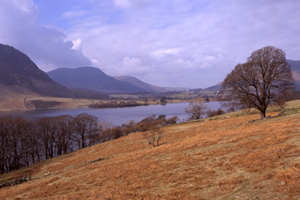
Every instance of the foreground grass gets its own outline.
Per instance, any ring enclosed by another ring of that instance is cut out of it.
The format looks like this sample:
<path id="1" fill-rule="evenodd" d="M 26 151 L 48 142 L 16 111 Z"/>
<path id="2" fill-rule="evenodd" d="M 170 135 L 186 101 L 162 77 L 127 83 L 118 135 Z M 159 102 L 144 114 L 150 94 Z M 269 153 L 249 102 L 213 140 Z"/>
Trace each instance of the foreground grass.
<path id="1" fill-rule="evenodd" d="M 294 114 L 248 123 L 251 120 L 258 119 L 261 115 L 255 114 L 234 116 L 228 114 L 221 117 L 194 123 L 177 125 L 164 128 L 165 136 L 163 140 L 166 144 L 154 148 L 148 145 L 141 133 L 132 134 L 122 138 L 88 148 L 49 160 L 40 163 L 31 167 L 0 176 L 0 182 L 29 173 L 34 180 L 15 186 L 0 189 L 0 199 L 221 199 L 225 200 L 238 199 L 300 199 L 300 114 Z M 97 162 L 85 163 L 99 158 L 108 158 Z M 272 112 L 267 115 L 277 116 L 278 112 Z"/>

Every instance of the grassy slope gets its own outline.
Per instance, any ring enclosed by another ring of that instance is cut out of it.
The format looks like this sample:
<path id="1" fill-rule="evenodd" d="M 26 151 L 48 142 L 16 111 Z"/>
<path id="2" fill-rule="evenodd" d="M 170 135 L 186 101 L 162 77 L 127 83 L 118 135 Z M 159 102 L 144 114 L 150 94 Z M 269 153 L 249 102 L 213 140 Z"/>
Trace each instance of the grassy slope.
<path id="1" fill-rule="evenodd" d="M 0 199 L 151 199 L 222 199 L 226 200 L 237 199 L 295 199 L 300 198 L 300 114 L 289 115 L 251 123 L 246 123 L 250 120 L 259 118 L 258 114 L 224 118 L 218 118 L 208 121 L 177 125 L 164 128 L 165 136 L 163 140 L 167 143 L 159 147 L 153 148 L 146 143 L 142 133 L 132 134 L 122 138 L 98 145 L 50 160 L 45 161 L 31 167 L 0 176 L 0 183 L 14 177 L 21 177 L 28 172 L 34 177 L 41 178 L 19 185 L 0 189 Z M 81 164 L 102 157 L 109 159 L 87 164 Z M 47 177 L 43 175 L 51 172 L 55 172 Z M 269 113 L 269 115 L 277 115 L 277 113 Z M 72 168 L 66 168 L 78 164 Z"/>

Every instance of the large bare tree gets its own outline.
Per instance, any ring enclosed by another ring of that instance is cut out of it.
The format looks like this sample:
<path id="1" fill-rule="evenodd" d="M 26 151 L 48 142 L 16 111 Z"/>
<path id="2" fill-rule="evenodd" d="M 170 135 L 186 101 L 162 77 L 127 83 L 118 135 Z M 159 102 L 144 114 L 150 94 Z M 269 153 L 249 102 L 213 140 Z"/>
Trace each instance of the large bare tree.
<path id="1" fill-rule="evenodd" d="M 225 78 L 221 92 L 227 99 L 233 103 L 241 105 L 250 108 L 254 108 L 260 111 L 262 119 L 266 116 L 266 111 L 268 106 L 273 103 L 278 95 L 294 87 L 294 82 L 290 68 L 286 60 L 285 52 L 277 47 L 267 46 L 253 52 L 245 64 L 238 64 L 230 74 Z"/>

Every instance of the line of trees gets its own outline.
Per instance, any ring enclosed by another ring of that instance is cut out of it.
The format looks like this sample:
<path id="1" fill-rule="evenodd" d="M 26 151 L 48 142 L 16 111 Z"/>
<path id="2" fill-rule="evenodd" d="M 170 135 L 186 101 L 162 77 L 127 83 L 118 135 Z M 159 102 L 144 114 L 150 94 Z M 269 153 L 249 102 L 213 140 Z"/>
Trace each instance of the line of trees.
<path id="1" fill-rule="evenodd" d="M 162 115 L 156 118 L 155 115 L 150 116 L 137 123 L 131 121 L 121 126 L 113 127 L 105 123 L 99 123 L 97 117 L 84 113 L 73 117 L 68 115 L 64 115 L 56 117 L 45 117 L 35 122 L 19 117 L 0 117 L 0 174 L 4 174 L 13 170 L 22 168 L 38 162 L 42 160 L 51 158 L 68 153 L 73 151 L 124 136 L 134 132 L 147 131 L 155 127 L 159 127 L 179 122 L 177 115 L 166 120 L 166 116 Z"/>

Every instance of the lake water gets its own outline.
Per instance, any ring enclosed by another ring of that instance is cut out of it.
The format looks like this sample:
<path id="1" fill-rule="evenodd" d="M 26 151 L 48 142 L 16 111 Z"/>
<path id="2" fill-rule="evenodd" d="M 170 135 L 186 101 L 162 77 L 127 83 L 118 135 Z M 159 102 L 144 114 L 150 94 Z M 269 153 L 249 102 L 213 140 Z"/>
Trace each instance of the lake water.
<path id="1" fill-rule="evenodd" d="M 169 103 L 165 105 L 153 105 L 133 107 L 119 108 L 111 108 L 99 109 L 87 108 L 71 109 L 49 110 L 28 111 L 22 112 L 0 112 L 0 116 L 5 116 L 9 115 L 14 116 L 18 116 L 22 117 L 36 120 L 46 116 L 52 117 L 56 116 L 65 115 L 70 115 L 74 117 L 82 113 L 87 113 L 94 116 L 98 117 L 99 121 L 104 122 L 108 122 L 114 126 L 118 126 L 128 122 L 128 121 L 133 120 L 136 122 L 138 122 L 147 117 L 153 114 L 157 116 L 166 114 L 167 118 L 174 116 L 178 116 L 180 120 L 186 120 L 189 116 L 185 112 L 185 108 L 189 107 L 187 102 L 183 103 Z M 207 109 L 216 110 L 220 108 L 220 102 L 210 102 L 206 103 Z"/>

